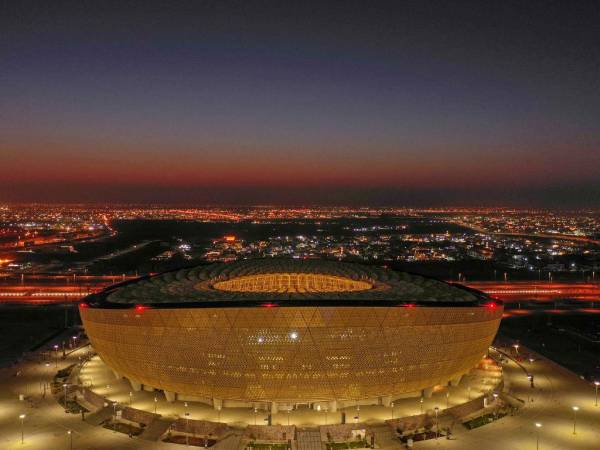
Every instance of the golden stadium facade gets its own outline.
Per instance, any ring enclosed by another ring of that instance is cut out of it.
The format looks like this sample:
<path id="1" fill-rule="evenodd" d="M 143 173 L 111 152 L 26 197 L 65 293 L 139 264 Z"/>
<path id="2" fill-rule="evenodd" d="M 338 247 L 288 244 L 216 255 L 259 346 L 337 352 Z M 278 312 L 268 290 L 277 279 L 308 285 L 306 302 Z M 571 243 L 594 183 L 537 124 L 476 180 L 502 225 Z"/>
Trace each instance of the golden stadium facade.
<path id="1" fill-rule="evenodd" d="M 123 283 L 88 297 L 80 307 L 83 324 L 93 346 L 104 362 L 120 376 L 128 378 L 134 388 L 161 389 L 171 399 L 199 400 L 216 406 L 250 406 L 266 402 L 274 408 L 301 403 L 324 403 L 332 410 L 345 405 L 370 403 L 386 404 L 401 396 L 426 394 L 435 386 L 455 382 L 481 360 L 496 334 L 502 315 L 503 307 L 480 293 L 431 279 L 371 266 L 315 260 L 261 259 L 189 268 Z"/>

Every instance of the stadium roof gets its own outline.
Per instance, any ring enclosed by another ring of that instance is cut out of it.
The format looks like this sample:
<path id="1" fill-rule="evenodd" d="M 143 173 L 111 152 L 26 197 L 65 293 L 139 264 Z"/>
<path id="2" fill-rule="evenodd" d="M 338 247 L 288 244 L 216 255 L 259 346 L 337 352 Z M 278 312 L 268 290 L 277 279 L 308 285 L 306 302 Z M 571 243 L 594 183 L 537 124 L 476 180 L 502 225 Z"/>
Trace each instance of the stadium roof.
<path id="1" fill-rule="evenodd" d="M 291 306 L 391 306 L 395 305 L 456 306 L 477 305 L 490 300 L 481 293 L 433 279 L 374 266 L 319 260 L 273 259 L 255 259 L 198 266 L 141 278 L 110 287 L 101 293 L 89 296 L 85 301 L 92 307 L 126 307 L 134 305 L 149 305 L 160 307 Z"/>

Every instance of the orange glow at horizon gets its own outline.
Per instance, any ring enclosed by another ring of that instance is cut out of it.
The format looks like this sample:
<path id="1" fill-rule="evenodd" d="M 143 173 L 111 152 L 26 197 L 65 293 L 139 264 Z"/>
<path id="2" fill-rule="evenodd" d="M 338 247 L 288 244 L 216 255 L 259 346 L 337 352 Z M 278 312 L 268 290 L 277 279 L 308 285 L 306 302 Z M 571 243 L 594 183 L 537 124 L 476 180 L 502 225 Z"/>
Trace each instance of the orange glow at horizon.
<path id="1" fill-rule="evenodd" d="M 338 143 L 317 149 L 313 147 L 284 149 L 270 145 L 259 147 L 237 143 L 185 148 L 175 144 L 169 148 L 150 143 L 134 144 L 74 142 L 60 138 L 53 142 L 42 142 L 36 138 L 29 142 L 7 142 L 0 171 L 3 181 L 17 185 L 22 182 L 70 185 L 115 185 L 124 187 L 199 188 L 203 186 L 231 188 L 258 187 L 300 188 L 305 187 L 342 187 L 347 186 L 373 188 L 412 188 L 487 187 L 505 184 L 513 186 L 543 186 L 549 178 L 559 181 L 569 176 L 565 167 L 552 164 L 550 159 L 541 159 L 534 172 L 528 165 L 513 166 L 518 155 L 508 156 L 506 152 L 463 152 L 458 148 L 431 148 L 426 153 L 409 148 L 352 148 Z M 595 175 L 594 164 L 587 164 L 584 169 L 578 171 L 578 179 Z M 573 150 L 573 158 L 580 159 L 579 152 Z"/>

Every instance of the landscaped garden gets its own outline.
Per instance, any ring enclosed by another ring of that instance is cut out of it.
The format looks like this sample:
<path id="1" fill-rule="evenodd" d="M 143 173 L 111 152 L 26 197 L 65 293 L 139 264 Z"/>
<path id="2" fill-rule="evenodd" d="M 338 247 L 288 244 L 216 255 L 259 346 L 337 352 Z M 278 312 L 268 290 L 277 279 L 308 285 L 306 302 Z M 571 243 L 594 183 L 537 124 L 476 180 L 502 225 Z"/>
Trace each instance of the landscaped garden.
<path id="1" fill-rule="evenodd" d="M 143 429 L 132 425 L 120 422 L 116 422 L 108 421 L 103 424 L 103 428 L 105 428 L 117 432 L 133 436 L 139 436 L 143 431 Z"/>
<path id="2" fill-rule="evenodd" d="M 503 411 L 495 413 L 489 413 L 473 419 L 463 423 L 463 424 L 468 430 L 472 429 L 477 428 L 506 416 L 506 413 Z"/>

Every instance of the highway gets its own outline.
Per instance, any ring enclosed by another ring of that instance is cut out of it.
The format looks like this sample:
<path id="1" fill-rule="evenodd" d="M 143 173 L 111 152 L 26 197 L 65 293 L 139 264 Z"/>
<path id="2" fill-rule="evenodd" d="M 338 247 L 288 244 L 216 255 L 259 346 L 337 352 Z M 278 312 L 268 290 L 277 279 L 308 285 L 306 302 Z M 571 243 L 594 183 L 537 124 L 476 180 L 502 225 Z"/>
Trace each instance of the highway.
<path id="1" fill-rule="evenodd" d="M 573 282 L 569 283 L 559 282 L 519 281 L 515 282 L 470 282 L 465 285 L 471 288 L 481 290 L 495 299 L 502 300 L 507 303 L 529 300 L 546 301 L 553 301 L 559 299 L 570 299 L 586 301 L 600 300 L 600 282 L 593 283 Z"/>
<path id="2" fill-rule="evenodd" d="M 492 231 L 461 220 L 452 221 L 450 222 L 472 230 L 479 233 L 483 234 L 501 236 L 509 236 L 530 238 L 564 240 L 575 241 L 595 245 L 600 245 L 600 240 L 595 239 L 585 236 L 560 233 L 538 233 L 522 232 L 500 231 Z"/>
<path id="3" fill-rule="evenodd" d="M 27 274 L 20 276 L 7 276 L 0 278 L 0 303 L 10 303 L 43 304 L 76 302 L 90 293 L 98 292 L 106 287 L 136 277 L 130 276 L 93 276 L 71 275 L 55 275 Z"/>
<path id="4" fill-rule="evenodd" d="M 26 274 L 21 277 L 15 276 L 0 278 L 0 302 L 37 303 L 53 303 L 76 302 L 88 294 L 97 292 L 110 285 L 134 278 L 133 276 L 99 276 Z M 501 300 L 507 304 L 529 301 L 546 302 L 551 302 L 568 299 L 582 302 L 582 307 L 589 306 L 583 302 L 600 301 L 600 283 L 520 281 L 510 282 L 483 281 L 466 283 L 467 287 L 483 291 L 495 299 Z"/>

